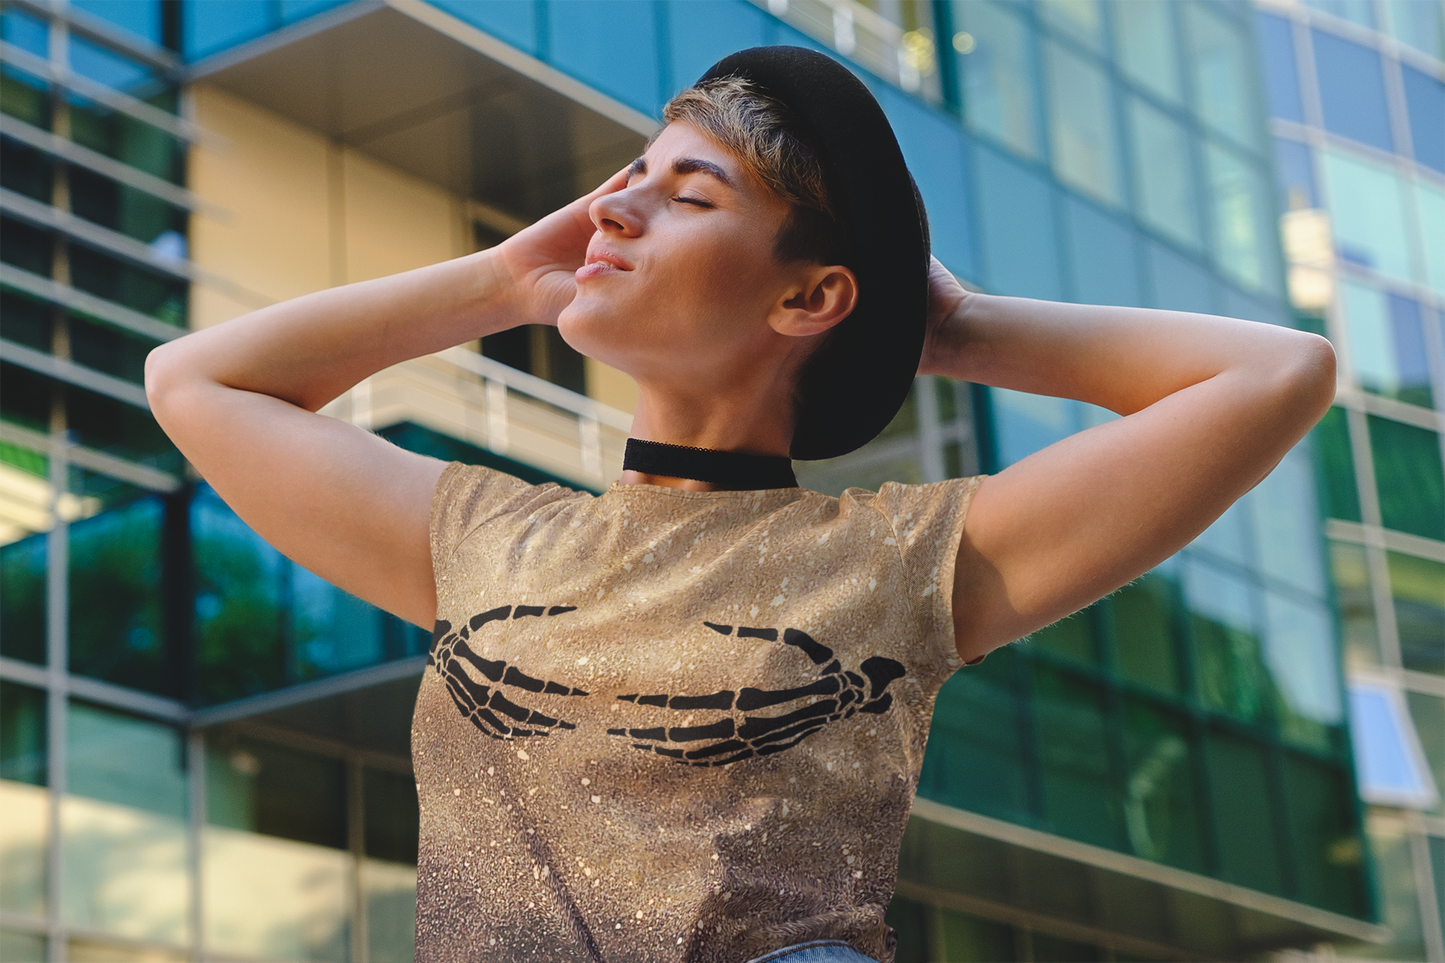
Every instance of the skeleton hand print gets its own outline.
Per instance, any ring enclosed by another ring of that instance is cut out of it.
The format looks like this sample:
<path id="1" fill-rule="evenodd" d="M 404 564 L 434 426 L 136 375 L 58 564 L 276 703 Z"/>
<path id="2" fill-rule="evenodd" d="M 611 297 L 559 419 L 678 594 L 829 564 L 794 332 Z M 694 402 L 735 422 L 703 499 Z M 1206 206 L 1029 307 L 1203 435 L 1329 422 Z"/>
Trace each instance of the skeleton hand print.
<path id="1" fill-rule="evenodd" d="M 496 739 L 549 735 L 551 731 L 575 729 L 575 724 L 527 708 L 514 702 L 503 693 L 504 687 L 527 692 L 577 697 L 589 695 L 581 689 L 535 678 L 500 660 L 487 660 L 478 655 L 468 644 L 470 636 L 489 622 L 528 617 L 554 616 L 575 610 L 575 606 L 500 606 L 474 616 L 456 632 L 448 621 L 436 621 L 427 664 L 442 676 L 450 696 L 461 712 L 482 732 Z M 503 722 L 503 716 L 515 723 Z"/>
<path id="2" fill-rule="evenodd" d="M 784 629 L 781 642 L 801 650 L 816 665 L 827 663 L 813 683 L 786 689 L 768 690 L 746 687 L 736 691 L 725 690 L 704 696 L 628 694 L 616 698 L 637 704 L 682 711 L 737 710 L 747 714 L 741 716 L 727 715 L 711 723 L 684 727 L 610 728 L 608 733 L 634 740 L 633 748 L 666 756 L 679 763 L 694 766 L 719 766 L 788 749 L 828 724 L 850 717 L 858 712 L 880 714 L 890 709 L 893 696 L 885 691 L 891 682 L 905 675 L 904 665 L 892 659 L 871 656 L 860 664 L 862 675 L 843 669 L 832 650 L 796 628 Z M 778 629 L 737 626 L 703 623 L 721 635 L 778 641 Z M 792 711 L 776 715 L 756 715 L 752 712 L 809 698 L 820 697 Z"/>

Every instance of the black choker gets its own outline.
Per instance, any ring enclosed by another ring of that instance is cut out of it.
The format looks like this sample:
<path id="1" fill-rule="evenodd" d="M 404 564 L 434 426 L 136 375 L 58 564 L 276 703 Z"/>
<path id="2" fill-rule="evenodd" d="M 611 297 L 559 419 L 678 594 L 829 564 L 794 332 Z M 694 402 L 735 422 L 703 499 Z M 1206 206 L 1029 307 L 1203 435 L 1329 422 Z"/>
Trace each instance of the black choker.
<path id="1" fill-rule="evenodd" d="M 628 438 L 622 468 L 644 474 L 697 480 L 736 490 L 749 490 L 798 487 L 790 457 L 751 454 L 677 445 L 633 438 Z"/>

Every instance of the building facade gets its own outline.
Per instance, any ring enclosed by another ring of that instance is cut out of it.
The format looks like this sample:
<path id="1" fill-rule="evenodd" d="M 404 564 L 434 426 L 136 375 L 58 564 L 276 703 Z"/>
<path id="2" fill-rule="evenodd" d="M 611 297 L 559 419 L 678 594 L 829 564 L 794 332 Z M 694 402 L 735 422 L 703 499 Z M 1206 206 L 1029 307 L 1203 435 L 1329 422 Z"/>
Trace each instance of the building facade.
<path id="1" fill-rule="evenodd" d="M 1343 348 L 1341 402 L 1324 427 L 1190 547 L 1123 591 L 955 676 L 941 694 L 891 915 L 902 960 L 1218 960 L 1323 955 L 1439 960 L 1441 646 L 1440 323 L 1440 164 L 1429 155 L 1440 51 L 1418 51 L 1439 2 L 1396 3 L 1362 28 L 1349 11 L 1215 2 L 836 0 L 6 0 L 0 21 L 0 809 L 0 960 L 410 960 L 415 895 L 416 803 L 409 765 L 409 721 L 428 636 L 324 583 L 263 544 L 182 461 L 149 416 L 140 380 L 145 354 L 159 342 L 313 290 L 393 273 L 487 247 L 589 189 L 641 152 L 667 98 L 727 51 L 790 42 L 831 52 L 858 72 L 888 111 L 930 211 L 935 254 L 964 281 L 990 293 L 1215 313 L 1324 330 Z M 628 378 L 574 352 L 551 329 L 522 328 L 387 369 L 324 409 L 412 449 L 598 492 L 617 476 L 635 396 Z M 842 460 L 798 465 L 802 484 L 825 492 L 994 471 L 1113 415 L 1076 403 L 923 378 L 881 438 Z M 1336 123 L 1330 85 L 1361 58 L 1348 46 L 1316 86 L 1308 53 L 1335 41 L 1374 55 L 1391 112 L 1387 147 Z M 1372 197 L 1397 192 L 1403 255 Z M 1281 81 L 1280 35 L 1297 59 Z M 1306 106 L 1282 113 L 1281 89 Z"/>

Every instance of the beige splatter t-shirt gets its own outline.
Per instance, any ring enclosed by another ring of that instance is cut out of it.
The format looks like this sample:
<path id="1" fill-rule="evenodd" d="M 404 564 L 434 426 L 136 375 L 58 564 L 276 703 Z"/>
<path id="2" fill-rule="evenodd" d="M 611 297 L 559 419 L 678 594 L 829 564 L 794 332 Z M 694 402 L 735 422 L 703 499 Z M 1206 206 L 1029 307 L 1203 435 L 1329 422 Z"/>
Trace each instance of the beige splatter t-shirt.
<path id="1" fill-rule="evenodd" d="M 965 512 L 981 478 L 849 490 L 836 498 L 798 488 L 716 493 L 617 483 L 599 497 L 546 483 L 537 487 L 489 468 L 451 463 L 438 481 L 430 522 L 439 618 L 413 721 L 413 753 L 422 810 L 416 958 L 420 961 L 743 961 L 784 946 L 815 939 L 842 939 L 878 960 L 891 960 L 893 938 L 883 916 L 895 885 L 899 847 L 916 786 L 936 692 L 960 663 L 954 645 L 950 588 Z"/>

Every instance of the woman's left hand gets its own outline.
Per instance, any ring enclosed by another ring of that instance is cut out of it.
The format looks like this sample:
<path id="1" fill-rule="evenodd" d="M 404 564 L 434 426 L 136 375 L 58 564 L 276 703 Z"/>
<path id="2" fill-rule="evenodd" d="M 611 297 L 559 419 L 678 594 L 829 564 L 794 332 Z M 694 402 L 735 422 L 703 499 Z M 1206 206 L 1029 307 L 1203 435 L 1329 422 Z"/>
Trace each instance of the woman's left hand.
<path id="1" fill-rule="evenodd" d="M 940 374 L 949 375 L 955 367 L 962 344 L 961 333 L 958 329 L 964 303 L 971 295 L 937 258 L 932 257 L 928 277 L 928 301 L 925 342 L 917 373 L 921 375 Z"/>

